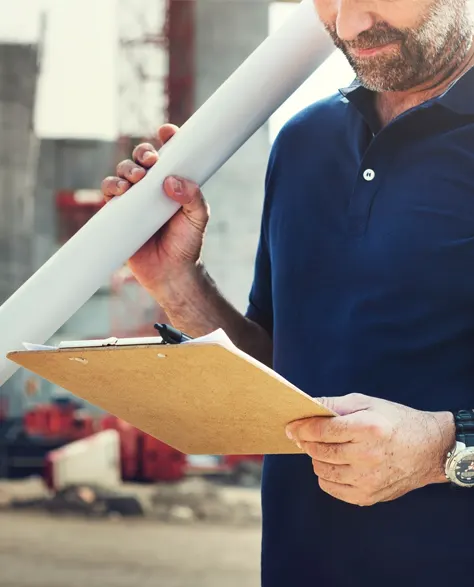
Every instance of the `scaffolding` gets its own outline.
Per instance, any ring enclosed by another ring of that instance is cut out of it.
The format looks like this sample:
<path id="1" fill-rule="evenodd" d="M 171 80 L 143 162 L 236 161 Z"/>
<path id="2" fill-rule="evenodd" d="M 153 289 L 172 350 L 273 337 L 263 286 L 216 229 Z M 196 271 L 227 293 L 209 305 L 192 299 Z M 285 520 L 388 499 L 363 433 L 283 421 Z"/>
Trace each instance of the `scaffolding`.
<path id="1" fill-rule="evenodd" d="M 118 115 L 118 126 L 119 132 L 117 160 L 129 158 L 134 146 L 144 140 L 156 145 L 154 134 L 159 126 L 168 121 L 181 126 L 194 111 L 194 51 L 195 35 L 194 18 L 195 0 L 157 0 L 153 3 L 148 0 L 118 0 L 117 28 L 118 32 L 118 96 L 119 100 Z M 134 280 L 129 269 L 125 266 L 114 274 L 111 284 L 111 329 L 115 336 L 142 336 L 152 334 L 153 322 L 167 320 L 163 312 Z"/>

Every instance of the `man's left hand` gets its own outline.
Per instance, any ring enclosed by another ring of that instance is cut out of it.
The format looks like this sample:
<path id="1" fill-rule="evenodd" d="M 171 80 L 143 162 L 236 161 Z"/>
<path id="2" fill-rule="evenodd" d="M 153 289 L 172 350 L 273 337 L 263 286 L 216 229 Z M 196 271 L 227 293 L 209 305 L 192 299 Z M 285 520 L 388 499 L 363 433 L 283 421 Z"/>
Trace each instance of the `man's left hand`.
<path id="1" fill-rule="evenodd" d="M 339 415 L 334 417 L 318 417 L 292 422 L 287 428 L 287 433 L 300 449 L 312 458 L 314 472 L 318 476 L 321 489 L 336 498 L 349 503 L 364 506 L 393 500 L 413 490 L 430 484 L 447 482 L 444 469 L 447 454 L 455 444 L 454 416 L 448 412 L 424 412 L 384 400 L 357 394 L 342 397 L 321 399 L 322 403 Z"/>

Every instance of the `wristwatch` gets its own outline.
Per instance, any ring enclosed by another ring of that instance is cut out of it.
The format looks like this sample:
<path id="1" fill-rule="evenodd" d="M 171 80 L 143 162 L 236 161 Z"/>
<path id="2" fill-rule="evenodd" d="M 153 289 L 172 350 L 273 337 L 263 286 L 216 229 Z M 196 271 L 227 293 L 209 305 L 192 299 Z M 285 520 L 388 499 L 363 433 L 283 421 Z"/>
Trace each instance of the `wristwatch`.
<path id="1" fill-rule="evenodd" d="M 452 451 L 448 454 L 445 469 L 446 477 L 455 485 L 467 488 L 474 487 L 474 410 L 462 410 L 453 412 L 456 430 L 456 444 Z"/>

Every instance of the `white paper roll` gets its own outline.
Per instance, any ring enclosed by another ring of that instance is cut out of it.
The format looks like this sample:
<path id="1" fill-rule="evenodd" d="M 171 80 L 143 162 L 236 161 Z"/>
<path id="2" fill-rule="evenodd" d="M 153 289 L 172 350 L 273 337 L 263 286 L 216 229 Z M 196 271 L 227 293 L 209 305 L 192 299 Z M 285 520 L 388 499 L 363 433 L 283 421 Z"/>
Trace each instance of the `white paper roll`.
<path id="1" fill-rule="evenodd" d="M 123 265 L 148 239 L 176 213 L 179 207 L 162 192 L 163 179 L 172 174 L 191 179 L 201 186 L 237 151 L 334 50 L 332 42 L 320 23 L 311 0 L 303 0 L 289 20 L 275 33 L 269 36 L 237 70 L 183 126 L 180 130 L 160 151 L 160 160 L 140 183 L 134 186 L 121 198 L 113 200 L 98 213 L 81 229 L 18 290 L 0 307 L 0 386 L 19 368 L 5 357 L 8 352 L 21 349 L 23 342 L 44 343 L 95 293 L 112 273 Z"/>

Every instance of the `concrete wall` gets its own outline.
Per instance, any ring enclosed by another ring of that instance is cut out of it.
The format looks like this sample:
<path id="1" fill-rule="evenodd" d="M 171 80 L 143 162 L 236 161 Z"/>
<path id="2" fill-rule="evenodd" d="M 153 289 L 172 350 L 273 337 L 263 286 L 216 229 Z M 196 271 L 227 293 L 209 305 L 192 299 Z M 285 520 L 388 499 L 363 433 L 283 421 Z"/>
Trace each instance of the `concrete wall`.
<path id="1" fill-rule="evenodd" d="M 264 178 L 270 147 L 268 125 L 264 125 L 253 137 L 205 186 L 204 193 L 211 206 L 212 216 L 204 253 L 204 258 L 209 271 L 226 297 L 241 311 L 245 310 L 252 278 L 254 261 L 259 231 L 264 189 Z M 199 0 L 196 4 L 196 61 L 195 65 L 196 87 L 195 103 L 198 108 L 257 47 L 268 36 L 268 0 Z"/>

